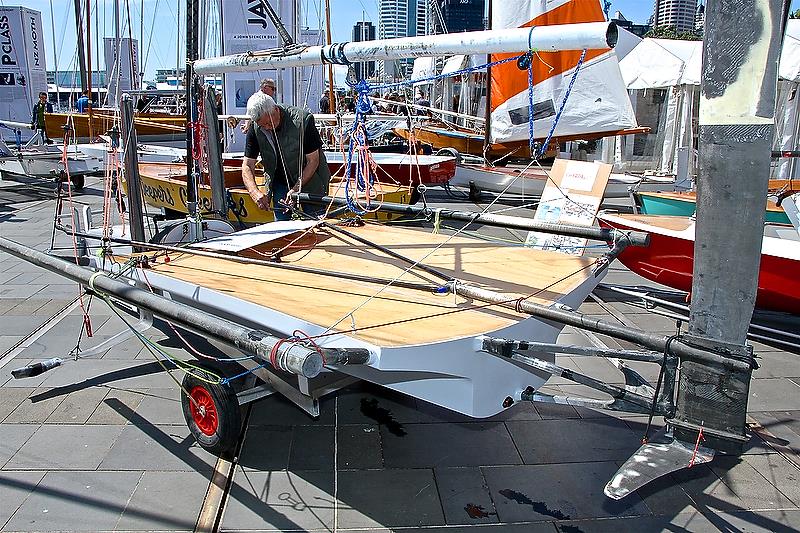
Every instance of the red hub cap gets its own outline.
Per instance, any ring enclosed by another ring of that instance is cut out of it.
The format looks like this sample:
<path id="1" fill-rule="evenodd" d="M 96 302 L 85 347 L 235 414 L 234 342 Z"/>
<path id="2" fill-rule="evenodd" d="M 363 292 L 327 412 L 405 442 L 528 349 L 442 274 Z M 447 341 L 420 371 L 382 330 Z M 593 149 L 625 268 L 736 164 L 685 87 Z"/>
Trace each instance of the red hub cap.
<path id="1" fill-rule="evenodd" d="M 198 385 L 193 388 L 190 392 L 190 410 L 194 421 L 202 433 L 208 436 L 214 435 L 219 425 L 218 413 L 212 397 L 206 388 Z"/>

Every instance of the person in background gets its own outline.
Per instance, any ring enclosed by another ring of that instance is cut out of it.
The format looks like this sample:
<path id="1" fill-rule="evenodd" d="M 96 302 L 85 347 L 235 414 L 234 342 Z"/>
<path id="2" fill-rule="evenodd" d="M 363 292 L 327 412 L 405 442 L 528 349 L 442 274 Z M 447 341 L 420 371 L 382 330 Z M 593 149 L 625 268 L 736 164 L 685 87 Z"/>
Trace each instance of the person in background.
<path id="1" fill-rule="evenodd" d="M 426 107 L 430 107 L 431 105 L 430 101 L 426 97 L 424 90 L 420 89 L 418 92 L 418 95 L 414 103 L 418 106 Z M 418 114 L 428 115 L 431 113 L 427 110 L 422 110 L 418 109 L 414 111 Z"/>
<path id="2" fill-rule="evenodd" d="M 274 79 L 266 78 L 261 80 L 260 85 L 260 91 L 276 100 L 276 83 Z"/>
<path id="3" fill-rule="evenodd" d="M 45 113 L 53 113 L 53 105 L 47 100 L 48 96 L 46 92 L 40 92 L 38 96 L 39 98 L 38 102 L 33 106 L 31 120 L 31 128 L 40 133 L 43 141 L 49 144 L 53 142 L 47 137 L 45 118 Z"/>
<path id="4" fill-rule="evenodd" d="M 79 113 L 83 113 L 87 112 L 92 105 L 88 89 L 82 93 L 81 97 L 77 100 L 76 104 L 76 108 Z"/>
<path id="5" fill-rule="evenodd" d="M 326 114 L 330 113 L 330 100 L 327 92 L 325 92 L 320 99 L 319 103 L 320 113 Z"/>
<path id="6" fill-rule="evenodd" d="M 250 97 L 247 104 L 247 113 L 251 120 L 251 126 L 248 130 L 242 166 L 242 180 L 250 196 L 260 209 L 268 210 L 271 201 L 276 220 L 290 220 L 290 213 L 280 207 L 281 203 L 287 204 L 290 192 L 304 192 L 317 195 L 327 194 L 330 178 L 330 172 L 322 148 L 322 142 L 312 114 L 299 107 L 278 105 L 271 97 L 260 91 Z M 260 156 L 269 195 L 259 189 L 255 179 L 255 164 Z"/>

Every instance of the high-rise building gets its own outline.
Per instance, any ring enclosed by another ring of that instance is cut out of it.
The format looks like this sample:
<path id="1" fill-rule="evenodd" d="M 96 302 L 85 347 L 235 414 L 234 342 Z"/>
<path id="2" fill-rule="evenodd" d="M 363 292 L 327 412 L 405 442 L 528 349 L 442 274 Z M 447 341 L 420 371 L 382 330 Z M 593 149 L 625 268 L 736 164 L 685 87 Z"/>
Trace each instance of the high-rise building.
<path id="1" fill-rule="evenodd" d="M 610 21 L 615 23 L 619 27 L 625 29 L 641 38 L 643 38 L 653 27 L 649 24 L 637 24 L 625 18 L 623 14 L 618 10 Z"/>
<path id="2" fill-rule="evenodd" d="M 696 11 L 694 27 L 696 33 L 702 35 L 704 31 L 705 21 L 705 5 L 701 2 Z"/>
<path id="3" fill-rule="evenodd" d="M 469 31 L 479 31 L 484 29 L 484 22 L 485 0 L 431 0 L 432 10 L 438 9 L 441 14 L 441 18 L 436 14 L 431 13 L 430 17 L 433 27 L 437 33 L 449 33 Z"/>
<path id="4" fill-rule="evenodd" d="M 697 0 L 656 0 L 654 6 L 653 23 L 653 27 L 669 27 L 673 28 L 678 32 L 690 32 L 695 30 L 695 17 L 697 10 Z"/>
<path id="5" fill-rule="evenodd" d="M 426 35 L 428 24 L 428 7 L 427 0 L 381 0 L 379 7 L 379 30 L 380 38 L 385 39 Z M 412 60 L 384 61 L 384 74 L 390 77 L 403 77 L 411 73 Z"/>
<path id="6" fill-rule="evenodd" d="M 375 40 L 376 36 L 376 29 L 374 25 L 371 21 L 358 21 L 354 26 L 352 32 L 352 42 L 359 42 Z M 370 62 L 355 63 L 354 67 L 356 74 L 358 80 L 365 79 L 375 76 L 376 70 L 376 61 L 368 61 Z"/>

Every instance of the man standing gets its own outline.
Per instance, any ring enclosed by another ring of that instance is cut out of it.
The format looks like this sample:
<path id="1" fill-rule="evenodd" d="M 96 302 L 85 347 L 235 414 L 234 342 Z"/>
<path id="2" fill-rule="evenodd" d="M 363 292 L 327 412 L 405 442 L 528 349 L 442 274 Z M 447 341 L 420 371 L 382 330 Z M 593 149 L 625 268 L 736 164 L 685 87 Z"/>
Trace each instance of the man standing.
<path id="1" fill-rule="evenodd" d="M 415 101 L 415 105 L 423 107 L 431 107 L 431 102 L 426 97 L 424 90 L 420 89 L 418 92 L 418 96 Z M 430 115 L 429 110 L 423 110 L 417 109 L 416 114 Z"/>
<path id="2" fill-rule="evenodd" d="M 81 97 L 77 100 L 76 104 L 76 108 L 79 113 L 84 113 L 88 111 L 88 108 L 92 106 L 88 90 L 83 92 Z"/>
<path id="3" fill-rule="evenodd" d="M 275 80 L 269 78 L 261 79 L 260 86 L 260 91 L 276 100 L 276 84 Z"/>
<path id="4" fill-rule="evenodd" d="M 330 100 L 327 92 L 325 92 L 320 99 L 319 104 L 320 112 L 324 114 L 330 113 Z"/>
<path id="5" fill-rule="evenodd" d="M 39 101 L 32 107 L 31 128 L 40 133 L 43 141 L 49 144 L 51 142 L 47 135 L 45 119 L 45 113 L 53 113 L 53 105 L 48 101 L 46 92 L 39 92 Z"/>
<path id="6" fill-rule="evenodd" d="M 250 97 L 247 104 L 247 112 L 252 122 L 247 134 L 242 171 L 243 181 L 253 201 L 262 209 L 269 210 L 271 201 L 276 220 L 287 220 L 291 218 L 286 209 L 281 208 L 280 203 L 287 204 L 289 191 L 321 195 L 327 194 L 330 177 L 330 172 L 323 152 L 321 139 L 312 114 L 298 107 L 277 105 L 273 98 L 260 91 Z M 266 194 L 258 188 L 255 178 L 255 165 L 259 155 L 264 169 L 264 175 L 270 194 Z"/>

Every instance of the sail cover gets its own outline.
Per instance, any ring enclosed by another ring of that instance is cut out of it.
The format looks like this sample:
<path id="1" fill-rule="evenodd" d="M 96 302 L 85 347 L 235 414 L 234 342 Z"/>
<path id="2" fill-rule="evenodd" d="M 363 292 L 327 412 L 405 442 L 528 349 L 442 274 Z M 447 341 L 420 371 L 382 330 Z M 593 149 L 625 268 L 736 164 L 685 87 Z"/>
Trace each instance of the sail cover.
<path id="1" fill-rule="evenodd" d="M 609 132 L 636 127 L 635 116 L 619 69 L 617 57 L 610 49 L 588 50 L 555 132 L 555 136 L 572 136 L 586 133 Z M 491 138 L 493 143 L 524 140 L 529 139 L 529 109 L 528 70 L 521 70 L 514 61 L 491 67 Z M 605 21 L 599 0 L 504 0 L 494 2 L 492 8 L 492 29 Z M 533 59 L 534 106 L 534 137 L 540 139 L 546 137 L 552 125 L 581 54 L 581 50 L 561 52 L 538 52 Z M 519 54 L 493 54 L 490 60 L 495 61 Z"/>

